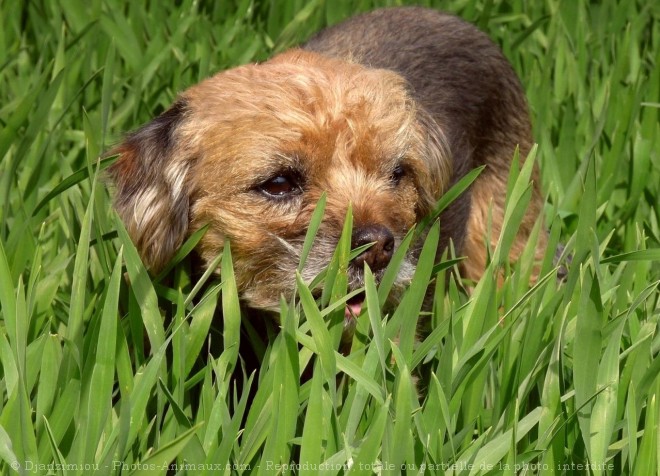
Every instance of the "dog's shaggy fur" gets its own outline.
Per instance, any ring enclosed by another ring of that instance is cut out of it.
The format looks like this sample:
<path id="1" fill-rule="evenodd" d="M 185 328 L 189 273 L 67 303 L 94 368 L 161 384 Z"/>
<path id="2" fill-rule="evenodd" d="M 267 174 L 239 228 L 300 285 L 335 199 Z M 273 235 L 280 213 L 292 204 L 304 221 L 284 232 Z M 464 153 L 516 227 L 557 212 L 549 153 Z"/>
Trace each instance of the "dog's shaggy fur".
<path id="1" fill-rule="evenodd" d="M 248 65 L 225 71 L 183 92 L 170 109 L 131 135 L 115 150 L 121 155 L 109 172 L 116 186 L 116 207 L 148 268 L 156 270 L 165 265 L 188 234 L 206 224 L 211 224 L 197 249 L 207 264 L 220 252 L 227 237 L 231 242 L 240 297 L 249 308 L 277 311 L 281 295 L 291 297 L 303 240 L 315 205 L 323 192 L 327 192 L 326 214 L 303 274 L 310 281 L 329 261 L 340 234 L 349 203 L 354 213 L 354 246 L 375 242 L 349 270 L 351 288 L 361 286 L 362 263 L 366 261 L 379 277 L 407 230 L 431 211 L 436 201 L 449 187 L 477 165 L 487 166 L 470 190 L 441 215 L 441 250 L 452 241 L 457 253 L 468 256 L 463 270 L 467 277 L 478 278 L 486 265 L 486 239 L 496 242 L 502 222 L 508 169 L 517 145 L 524 158 L 533 142 L 524 93 L 514 72 L 498 48 L 481 31 L 457 18 L 424 8 L 389 8 L 362 15 L 323 31 L 300 48 L 285 52 L 262 64 Z M 519 256 L 543 204 L 536 183 L 530 207 L 510 254 L 513 261 Z M 412 274 L 415 259 L 412 254 L 401 270 L 398 285 L 403 286 Z M 488 218 L 492 216 L 492 237 L 486 237 Z M 546 244 L 543 237 L 538 245 L 539 254 Z"/>

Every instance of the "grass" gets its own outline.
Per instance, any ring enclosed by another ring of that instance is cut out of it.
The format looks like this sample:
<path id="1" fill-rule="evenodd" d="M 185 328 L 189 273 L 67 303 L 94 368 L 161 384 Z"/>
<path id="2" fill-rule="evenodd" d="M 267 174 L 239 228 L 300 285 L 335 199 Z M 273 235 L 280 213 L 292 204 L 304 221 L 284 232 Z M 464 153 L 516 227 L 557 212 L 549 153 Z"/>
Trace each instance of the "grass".
<path id="1" fill-rule="evenodd" d="M 281 324 L 248 321 L 239 308 L 228 247 L 219 259 L 223 277 L 205 276 L 197 284 L 184 257 L 199 236 L 193 236 L 166 278 L 149 277 L 113 211 L 97 157 L 123 134 L 165 109 L 178 92 L 216 71 L 266 57 L 299 41 L 324 25 L 381 4 L 374 0 L 343 3 L 317 0 L 278 2 L 128 2 L 67 0 L 0 3 L 0 357 L 0 473 L 5 474 L 166 474 L 168 463 L 179 465 L 168 474 L 374 474 L 529 474 L 660 475 L 660 292 L 660 87 L 660 4 L 640 0 L 512 2 L 449 0 L 436 4 L 477 24 L 501 44 L 526 86 L 534 120 L 551 243 L 538 283 L 529 288 L 530 255 L 507 273 L 503 287 L 495 286 L 496 266 L 509 238 L 505 236 L 493 254 L 493 265 L 468 297 L 447 268 L 423 259 L 411 287 L 394 313 L 384 314 L 379 307 L 387 293 L 387 282 L 377 286 L 369 275 L 366 284 L 368 311 L 362 314 L 349 356 L 338 353 L 345 287 L 340 268 L 351 254 L 345 237 L 327 273 L 320 306 L 300 281 L 298 306 L 283 302 Z M 527 181 L 523 170 L 509 184 L 508 231 L 515 231 L 516 217 L 525 204 Z M 416 344 L 412 333 L 427 285 L 435 291 L 430 333 Z M 558 242 L 573 256 L 565 282 L 557 282 L 552 257 Z M 418 375 L 426 396 L 418 402 L 412 376 Z M 429 254 L 438 236 L 434 226 L 425 243 Z"/>

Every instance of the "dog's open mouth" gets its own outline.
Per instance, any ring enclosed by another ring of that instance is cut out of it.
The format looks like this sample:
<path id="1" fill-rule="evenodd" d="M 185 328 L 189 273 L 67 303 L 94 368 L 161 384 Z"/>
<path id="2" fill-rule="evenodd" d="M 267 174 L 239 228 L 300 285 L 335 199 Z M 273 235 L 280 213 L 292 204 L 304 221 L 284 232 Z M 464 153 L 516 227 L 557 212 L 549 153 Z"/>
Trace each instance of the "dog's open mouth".
<path id="1" fill-rule="evenodd" d="M 354 296 L 347 300 L 345 310 L 345 322 L 348 323 L 352 321 L 358 317 L 362 309 L 365 297 L 363 292 Z"/>

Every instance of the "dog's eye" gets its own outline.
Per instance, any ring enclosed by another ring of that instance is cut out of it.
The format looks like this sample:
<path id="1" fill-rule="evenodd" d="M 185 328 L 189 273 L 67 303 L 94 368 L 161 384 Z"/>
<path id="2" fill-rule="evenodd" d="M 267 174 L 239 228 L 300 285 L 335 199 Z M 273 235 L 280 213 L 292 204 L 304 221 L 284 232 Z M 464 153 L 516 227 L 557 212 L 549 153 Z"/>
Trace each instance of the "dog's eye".
<path id="1" fill-rule="evenodd" d="M 280 174 L 269 179 L 258 186 L 259 190 L 267 195 L 275 197 L 284 197 L 301 193 L 300 179 L 296 176 L 292 174 Z"/>
<path id="2" fill-rule="evenodd" d="M 398 165 L 392 172 L 390 176 L 390 181 L 396 185 L 398 185 L 406 174 L 406 170 L 405 169 L 402 165 Z"/>

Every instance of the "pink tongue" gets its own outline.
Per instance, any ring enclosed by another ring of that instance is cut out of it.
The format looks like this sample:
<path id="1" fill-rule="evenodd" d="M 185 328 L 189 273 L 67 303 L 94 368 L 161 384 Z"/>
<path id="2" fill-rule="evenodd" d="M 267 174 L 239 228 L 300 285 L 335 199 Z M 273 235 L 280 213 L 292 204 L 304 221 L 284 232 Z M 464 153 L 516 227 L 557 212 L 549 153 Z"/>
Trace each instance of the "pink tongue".
<path id="1" fill-rule="evenodd" d="M 357 302 L 353 303 L 348 303 L 346 304 L 345 313 L 345 319 L 351 319 L 358 316 L 360 314 L 362 306 L 362 302 Z"/>

